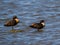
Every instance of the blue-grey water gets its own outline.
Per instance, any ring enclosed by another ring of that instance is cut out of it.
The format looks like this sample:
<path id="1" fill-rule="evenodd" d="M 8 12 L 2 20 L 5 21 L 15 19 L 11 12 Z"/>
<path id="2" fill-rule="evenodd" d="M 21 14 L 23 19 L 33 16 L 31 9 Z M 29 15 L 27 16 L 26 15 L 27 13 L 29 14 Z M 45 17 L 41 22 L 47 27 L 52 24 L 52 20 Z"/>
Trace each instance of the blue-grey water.
<path id="1" fill-rule="evenodd" d="M 60 0 L 0 0 L 0 45 L 60 45 Z M 14 27 L 15 30 L 25 30 L 22 32 L 14 32 L 16 33 L 9 32 L 11 29 L 11 27 L 5 27 L 4 24 L 6 21 L 12 18 L 12 16 L 15 16 L 13 15 L 17 15 L 20 21 L 20 23 L 19 23 L 15 26 Z M 43 31 L 42 32 L 38 32 L 37 29 L 30 28 L 29 25 L 30 25 L 35 22 L 41 22 L 39 21 L 43 19 L 44 21 L 45 19 L 45 22 L 46 26 L 42 29 Z"/>

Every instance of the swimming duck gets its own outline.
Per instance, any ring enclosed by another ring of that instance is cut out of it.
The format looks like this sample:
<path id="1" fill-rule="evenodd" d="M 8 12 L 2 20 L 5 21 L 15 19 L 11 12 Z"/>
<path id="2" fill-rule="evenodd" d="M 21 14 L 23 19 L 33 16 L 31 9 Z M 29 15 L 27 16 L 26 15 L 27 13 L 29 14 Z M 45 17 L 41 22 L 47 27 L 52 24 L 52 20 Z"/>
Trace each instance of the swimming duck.
<path id="1" fill-rule="evenodd" d="M 11 20 L 9 20 L 3 25 L 8 27 L 12 26 L 12 30 L 13 30 L 13 26 L 17 25 L 19 22 L 19 18 L 18 20 L 17 16 L 13 16 L 13 19 Z"/>
<path id="2" fill-rule="evenodd" d="M 42 20 L 38 23 L 34 23 L 28 27 L 34 28 L 39 30 L 38 31 L 40 30 L 38 29 L 43 29 L 41 28 L 45 27 L 45 22 L 46 21 Z"/>

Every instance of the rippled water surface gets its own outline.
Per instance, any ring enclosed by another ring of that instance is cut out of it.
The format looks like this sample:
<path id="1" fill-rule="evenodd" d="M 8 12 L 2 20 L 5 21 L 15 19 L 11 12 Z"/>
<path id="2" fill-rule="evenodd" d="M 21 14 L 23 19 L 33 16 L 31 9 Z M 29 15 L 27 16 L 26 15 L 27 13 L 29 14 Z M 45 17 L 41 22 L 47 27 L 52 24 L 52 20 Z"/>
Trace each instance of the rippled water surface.
<path id="1" fill-rule="evenodd" d="M 60 45 L 60 0 L 0 0 L 0 45 Z M 17 30 L 25 30 L 22 32 L 14 32 L 16 33 L 9 32 L 11 29 L 11 27 L 4 27 L 4 23 L 8 20 L 12 18 L 13 15 L 17 15 L 20 21 L 20 23 L 15 26 L 14 29 Z M 42 29 L 44 31 L 40 32 L 39 32 L 35 29 L 30 28 L 29 25 L 30 25 L 35 22 L 39 22 L 40 20 L 44 19 L 45 21 L 46 26 Z"/>

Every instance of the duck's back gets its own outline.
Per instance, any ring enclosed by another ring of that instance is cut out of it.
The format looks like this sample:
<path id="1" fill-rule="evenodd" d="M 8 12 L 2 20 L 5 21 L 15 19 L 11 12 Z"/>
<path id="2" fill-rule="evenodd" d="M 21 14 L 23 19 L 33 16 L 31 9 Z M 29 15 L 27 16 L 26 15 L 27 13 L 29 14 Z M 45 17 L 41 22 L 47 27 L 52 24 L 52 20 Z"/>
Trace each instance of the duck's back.
<path id="1" fill-rule="evenodd" d="M 35 23 L 29 27 L 40 29 L 44 27 L 42 24 L 38 23 Z"/>
<path id="2" fill-rule="evenodd" d="M 16 21 L 14 20 L 10 20 L 8 21 L 3 25 L 6 26 L 12 26 L 16 25 Z"/>

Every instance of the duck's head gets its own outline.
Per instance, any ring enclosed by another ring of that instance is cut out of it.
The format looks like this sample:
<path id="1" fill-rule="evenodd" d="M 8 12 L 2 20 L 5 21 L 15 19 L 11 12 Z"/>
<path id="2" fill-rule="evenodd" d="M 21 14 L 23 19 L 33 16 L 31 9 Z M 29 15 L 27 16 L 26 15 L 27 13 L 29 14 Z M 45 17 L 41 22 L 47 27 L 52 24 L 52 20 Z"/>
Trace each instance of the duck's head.
<path id="1" fill-rule="evenodd" d="M 43 20 L 41 20 L 40 23 L 44 26 L 45 25 L 45 21 Z"/>
<path id="2" fill-rule="evenodd" d="M 41 20 L 40 23 L 45 22 L 44 20 Z"/>
<path id="3" fill-rule="evenodd" d="M 19 22 L 19 18 L 18 20 L 17 16 L 13 16 L 13 20 L 17 21 L 15 22 L 18 23 Z"/>
<path id="4" fill-rule="evenodd" d="M 18 16 L 13 16 L 13 19 L 16 19 L 17 17 Z"/>

